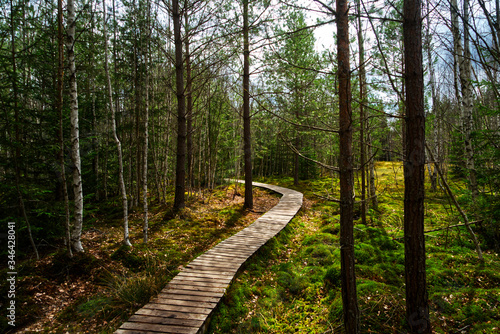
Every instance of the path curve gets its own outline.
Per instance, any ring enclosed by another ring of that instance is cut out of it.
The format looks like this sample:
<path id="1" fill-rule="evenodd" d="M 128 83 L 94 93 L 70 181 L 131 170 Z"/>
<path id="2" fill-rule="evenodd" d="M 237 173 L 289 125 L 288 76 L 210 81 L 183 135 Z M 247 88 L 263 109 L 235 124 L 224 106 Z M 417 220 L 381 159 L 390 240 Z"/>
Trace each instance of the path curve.
<path id="1" fill-rule="evenodd" d="M 170 333 L 175 334 L 200 334 L 205 332 L 208 327 L 211 315 L 240 268 L 247 259 L 284 228 L 300 209 L 302 205 L 303 194 L 294 190 L 264 183 L 253 182 L 253 186 L 269 189 L 283 195 L 278 204 L 246 228 L 218 244 L 192 261 L 176 276 L 167 285 L 156 298 L 132 315 L 127 322 L 123 323 L 115 333 L 120 334 Z"/>

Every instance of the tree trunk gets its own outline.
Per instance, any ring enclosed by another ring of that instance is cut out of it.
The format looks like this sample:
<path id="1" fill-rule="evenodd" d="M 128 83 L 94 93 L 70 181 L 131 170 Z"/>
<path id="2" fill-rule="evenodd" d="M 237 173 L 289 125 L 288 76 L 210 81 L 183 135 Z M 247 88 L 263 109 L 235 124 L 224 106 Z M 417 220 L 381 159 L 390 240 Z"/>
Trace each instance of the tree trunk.
<path id="1" fill-rule="evenodd" d="M 70 223 L 69 194 L 68 196 L 67 181 L 65 171 L 64 146 L 63 108 L 63 92 L 64 62 L 64 43 L 63 12 L 63 7 L 62 0 L 58 0 L 58 64 L 57 87 L 57 108 L 59 116 L 59 143 L 60 147 L 59 154 L 59 161 L 61 172 L 61 177 L 63 186 L 63 190 L 65 214 L 65 225 L 64 223 L 66 244 L 68 251 L 68 256 L 73 257 L 71 246 Z"/>
<path id="2" fill-rule="evenodd" d="M 193 150 L 193 106 L 192 89 L 191 66 L 191 62 L 189 44 L 189 36 L 188 16 L 186 11 L 184 15 L 185 20 L 186 38 L 185 37 L 186 67 L 186 99 L 187 135 L 187 175 L 188 191 L 191 192 L 194 184 L 193 181 L 193 165 L 194 161 Z"/>
<path id="3" fill-rule="evenodd" d="M 366 197 L 366 168 L 365 163 L 366 159 L 365 154 L 365 140 L 364 136 L 365 130 L 365 122 L 366 124 L 364 105 L 366 103 L 365 96 L 365 84 L 366 80 L 364 46 L 364 38 L 363 36 L 360 6 L 360 0 L 356 0 L 356 4 L 358 15 L 358 24 L 357 31 L 359 54 L 359 86 L 360 102 L 359 106 L 360 110 L 360 161 L 361 169 L 360 167 L 361 179 L 361 212 L 362 224 L 366 225 L 366 210 L 367 206 Z"/>
<path id="4" fill-rule="evenodd" d="M 469 0 L 464 0 L 463 9 L 464 45 L 464 51 L 462 60 L 460 64 L 460 80 L 462 89 L 463 101 L 463 127 L 465 139 L 464 144 L 465 148 L 466 162 L 467 169 L 469 173 L 470 190 L 474 201 L 477 197 L 478 193 L 478 188 L 476 176 L 476 172 L 474 158 L 474 150 L 472 144 L 473 118 L 473 92 L 471 72 L 471 62 L 469 26 Z"/>
<path id="5" fill-rule="evenodd" d="M 147 1 L 147 21 L 146 41 L 145 64 L 145 104 L 144 127 L 144 150 L 143 173 L 143 207 L 144 211 L 143 234 L 143 242 L 147 244 L 148 238 L 148 202 L 147 198 L 148 188 L 148 161 L 149 121 L 149 71 L 149 37 L 151 32 L 150 25 L 150 3 L 151 2 Z"/>
<path id="6" fill-rule="evenodd" d="M 468 1 L 464 1 L 464 12 L 462 18 L 464 29 L 464 45 L 462 48 L 459 21 L 459 8 L 456 0 L 450 0 L 451 23 L 451 27 L 454 43 L 455 60 L 458 65 L 458 72 L 456 75 L 460 83 L 461 95 L 458 86 L 456 82 L 456 89 L 457 100 L 461 109 L 462 133 L 464 140 L 464 150 L 466 163 L 466 167 L 469 173 L 469 190 L 471 191 L 473 199 L 477 198 L 478 191 L 477 187 L 476 174 L 474 163 L 474 153 L 471 140 L 472 125 L 473 97 L 471 78 L 471 68 L 469 39 L 468 16 Z"/>
<path id="7" fill-rule="evenodd" d="M 71 133 L 73 172 L 74 209 L 74 223 L 71 235 L 71 242 L 75 252 L 83 252 L 84 250 L 81 244 L 81 236 L 83 224 L 83 192 L 81 172 L 81 165 L 79 141 L 79 132 L 78 97 L 76 75 L 76 67 L 74 46 L 75 44 L 75 29 L 76 25 L 75 18 L 75 7 L 74 0 L 67 0 L 67 39 L 66 44 L 68 57 L 69 67 L 70 106 L 71 122 Z"/>
<path id="8" fill-rule="evenodd" d="M 253 209 L 252 170 L 251 132 L 250 119 L 250 98 L 249 89 L 250 85 L 249 60 L 250 56 L 249 43 L 249 27 L 248 12 L 249 0 L 243 0 L 243 36 L 244 42 L 243 49 L 244 47 L 243 84 L 243 113 L 244 131 L 243 135 L 244 139 L 245 186 L 245 198 L 244 207 L 248 209 Z"/>
<path id="9" fill-rule="evenodd" d="M 426 18 L 427 23 L 426 28 L 426 36 L 427 52 L 429 75 L 429 84 L 431 88 L 431 93 L 432 109 L 431 113 L 435 116 L 435 120 L 432 126 L 433 130 L 433 135 L 434 149 L 437 154 L 439 152 L 438 145 L 439 147 L 438 129 L 439 125 L 438 121 L 437 108 L 437 97 L 436 92 L 435 77 L 434 66 L 432 58 L 432 51 L 431 47 L 432 41 L 432 36 L 430 30 L 430 17 L 429 13 L 430 11 L 429 2 L 426 2 L 426 9 L 427 13 Z M 431 169 L 431 162 L 429 162 L 428 167 L 429 177 L 431 184 L 431 189 L 433 192 L 437 191 L 437 172 L 436 168 Z M 437 160 L 435 163 L 438 164 Z"/>
<path id="10" fill-rule="evenodd" d="M 115 106 L 113 102 L 113 97 L 111 81 L 108 65 L 108 45 L 107 41 L 106 18 L 106 1 L 104 0 L 103 5 L 103 15 L 104 19 L 103 30 L 105 45 L 105 60 L 104 64 L 107 83 L 107 89 L 109 105 L 111 112 L 111 117 L 113 137 L 117 147 L 119 170 L 119 184 L 122 197 L 123 216 L 124 218 L 123 224 L 124 228 L 124 236 L 123 243 L 127 246 L 132 246 L 129 239 L 128 208 L 128 203 L 123 170 L 123 159 L 121 143 L 118 137 L 117 132 L 115 110 Z"/>
<path id="11" fill-rule="evenodd" d="M 174 29 L 175 58 L 176 80 L 177 112 L 177 150 L 176 173 L 175 195 L 174 204 L 174 210 L 177 211 L 185 207 L 185 192 L 186 166 L 186 144 L 187 130 L 186 121 L 185 98 L 184 81 L 183 46 L 181 32 L 181 16 L 178 0 L 172 0 L 172 14 Z"/>
<path id="12" fill-rule="evenodd" d="M 359 310 L 357 300 L 355 268 L 353 226 L 353 209 L 354 203 L 353 184 L 354 186 L 352 143 L 352 124 L 351 95 L 349 48 L 349 30 L 348 5 L 346 0 L 336 0 L 337 14 L 337 48 L 339 95 L 340 157 L 340 217 L 341 277 L 344 323 L 346 334 L 359 333 Z"/>
<path id="13" fill-rule="evenodd" d="M 404 202 L 404 224 L 405 258 L 406 304 L 406 317 L 411 333 L 432 333 L 429 315 L 425 261 L 424 212 L 425 133 L 424 89 L 422 55 L 422 41 L 421 0 L 404 0 L 403 32 L 404 36 L 404 48 L 406 107 L 406 152 L 404 164 L 405 187 Z"/>

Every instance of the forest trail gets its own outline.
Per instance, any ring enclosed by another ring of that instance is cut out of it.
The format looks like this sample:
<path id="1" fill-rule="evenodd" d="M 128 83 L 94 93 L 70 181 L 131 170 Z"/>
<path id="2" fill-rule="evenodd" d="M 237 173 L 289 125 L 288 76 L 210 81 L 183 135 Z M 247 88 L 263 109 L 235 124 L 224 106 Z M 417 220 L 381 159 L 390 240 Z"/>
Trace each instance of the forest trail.
<path id="1" fill-rule="evenodd" d="M 262 246 L 281 231 L 297 213 L 302 205 L 303 194 L 297 191 L 277 186 L 257 182 L 253 182 L 253 186 L 269 189 L 283 195 L 278 204 L 245 229 L 225 240 L 192 261 L 175 277 L 168 284 L 156 298 L 132 315 L 129 320 L 121 325 L 115 334 L 150 333 L 195 334 L 206 332 L 211 315 L 238 271 L 245 261 L 249 258 Z"/>

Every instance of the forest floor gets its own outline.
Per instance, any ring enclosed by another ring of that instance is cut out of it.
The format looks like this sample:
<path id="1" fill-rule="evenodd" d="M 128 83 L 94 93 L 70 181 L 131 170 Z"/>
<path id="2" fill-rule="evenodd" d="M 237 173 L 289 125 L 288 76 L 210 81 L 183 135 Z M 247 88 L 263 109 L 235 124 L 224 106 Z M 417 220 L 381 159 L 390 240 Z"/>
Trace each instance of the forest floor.
<path id="1" fill-rule="evenodd" d="M 26 260 L 19 264 L 19 273 L 16 298 L 16 327 L 12 328 L 5 323 L 1 323 L 0 332 L 15 333 L 110 333 L 153 296 L 155 296 L 180 269 L 194 258 L 253 222 L 260 216 L 278 203 L 279 197 L 275 194 L 258 188 L 254 189 L 255 205 L 252 211 L 243 209 L 244 188 L 232 186 L 220 186 L 212 192 L 191 194 L 187 202 L 187 208 L 174 217 L 170 211 L 173 199 L 169 199 L 165 205 L 151 206 L 149 212 L 149 241 L 146 245 L 142 243 L 142 215 L 138 209 L 130 215 L 130 232 L 132 248 L 122 246 L 123 234 L 120 201 L 110 202 L 88 211 L 82 241 L 86 252 L 69 259 L 64 248 L 42 249 L 41 261 Z M 6 296 L 8 291 L 0 291 L 1 296 Z"/>
<path id="2" fill-rule="evenodd" d="M 146 246 L 142 242 L 142 226 L 140 210 L 131 217 L 132 250 L 121 246 L 122 233 L 119 201 L 88 213 L 83 240 L 86 252 L 69 261 L 63 249 L 46 252 L 40 262 L 26 261 L 19 270 L 21 276 L 18 297 L 21 332 L 70 333 L 111 333 L 138 308 L 147 302 L 190 260 L 247 225 L 278 202 L 278 196 L 254 187 L 256 204 L 253 212 L 242 210 L 244 189 L 222 186 L 209 194 L 192 196 L 185 211 L 174 217 L 168 212 L 172 203 L 150 208 L 150 241 Z M 338 203 L 326 201 L 324 197 L 338 197 L 338 179 L 324 178 L 302 182 L 295 188 L 291 178 L 266 178 L 259 181 L 297 189 L 305 194 L 303 208 L 278 237 L 271 240 L 248 261 L 230 287 L 212 319 L 209 333 L 342 333 L 342 304 L 340 290 L 339 209 Z M 403 225 L 403 176 L 401 163 L 377 163 L 378 208 L 370 207 L 366 226 L 362 224 L 356 208 L 355 242 L 356 268 L 359 307 L 361 312 L 361 333 L 406 333 L 404 317 L 405 311 Z M 500 257 L 480 233 L 485 261 L 480 263 L 465 228 L 459 227 L 426 233 L 427 273 L 431 318 L 434 333 L 497 333 L 500 328 Z M 461 223 L 459 217 L 442 191 L 432 192 L 426 189 L 425 225 L 427 231 Z M 466 209 L 470 201 L 460 180 L 451 180 L 459 201 Z M 475 231 L 484 232 L 479 223 Z M 484 218 L 470 216 L 470 220 Z"/>
<path id="3" fill-rule="evenodd" d="M 325 201 L 324 197 L 338 197 L 338 180 L 327 178 L 302 182 L 295 188 L 292 179 L 276 179 L 268 178 L 258 181 L 272 183 L 302 191 L 305 196 L 305 206 L 280 235 L 261 250 L 231 286 L 212 321 L 209 333 L 344 333 L 342 322 L 342 301 L 340 289 L 339 207 L 337 203 Z M 361 224 L 358 206 L 354 231 L 357 285 L 361 333 L 407 333 L 405 318 L 403 215 L 404 180 L 401 163 L 379 163 L 377 167 L 378 208 L 369 208 L 366 225 Z M 431 320 L 434 333 L 500 333 L 500 258 L 478 232 L 484 253 L 484 263 L 479 262 L 471 239 L 464 226 L 426 233 L 427 277 Z M 425 208 L 425 231 L 460 224 L 460 217 L 442 190 L 431 192 L 427 184 Z M 463 184 L 454 179 L 449 179 L 461 205 L 467 208 L 471 201 Z M 474 229 L 479 232 L 485 232 L 479 224 Z M 470 216 L 471 221 L 478 217 Z"/>

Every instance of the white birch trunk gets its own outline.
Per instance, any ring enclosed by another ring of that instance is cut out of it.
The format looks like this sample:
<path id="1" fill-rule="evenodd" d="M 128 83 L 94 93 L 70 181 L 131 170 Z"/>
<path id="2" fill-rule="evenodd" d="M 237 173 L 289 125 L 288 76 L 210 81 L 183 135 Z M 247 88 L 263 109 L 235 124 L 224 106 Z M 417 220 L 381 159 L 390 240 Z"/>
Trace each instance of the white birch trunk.
<path id="1" fill-rule="evenodd" d="M 71 233 L 71 243 L 75 252 L 84 252 L 81 242 L 81 237 L 83 222 L 83 194 L 81 172 L 81 165 L 79 141 L 79 132 L 78 97 L 76 75 L 76 68 L 74 47 L 75 41 L 75 7 L 74 0 L 67 0 L 67 39 L 66 43 L 69 67 L 70 106 L 71 130 L 71 145 L 73 168 L 73 174 L 74 208 L 74 222 Z"/>
<path id="2" fill-rule="evenodd" d="M 105 71 L 107 82 L 107 90 L 109 102 L 109 106 L 111 110 L 111 117 L 112 129 L 114 140 L 117 146 L 118 159 L 119 165 L 119 182 L 120 190 L 122 197 L 123 213 L 124 219 L 123 223 L 124 229 L 124 237 L 123 241 L 124 245 L 129 246 L 133 246 L 130 242 L 129 236 L 128 217 L 128 203 L 123 173 L 123 160 L 121 144 L 117 134 L 116 123 L 115 110 L 113 100 L 111 80 L 109 73 L 108 60 L 108 45 L 107 41 L 106 18 L 106 1 L 104 0 L 103 5 L 103 16 L 104 18 L 103 31 L 105 43 Z"/>
<path id="3" fill-rule="evenodd" d="M 451 0 L 451 20 L 452 25 L 451 29 L 453 34 L 455 57 L 459 67 L 459 78 L 461 90 L 461 95 L 456 87 L 457 99 L 461 108 L 462 131 L 464 138 L 464 148 L 466 160 L 466 167 L 469 173 L 469 180 L 470 184 L 469 188 L 471 191 L 473 199 L 477 197 L 478 192 L 477 187 L 476 174 L 474 162 L 474 153 L 471 140 L 473 104 L 473 90 L 471 80 L 471 68 L 469 40 L 468 13 L 469 4 L 467 0 L 464 3 L 463 23 L 464 29 L 464 46 L 462 48 L 459 25 L 459 14 L 457 0 Z"/>
<path id="4" fill-rule="evenodd" d="M 469 0 L 464 0 L 463 27 L 464 25 L 464 48 L 463 65 L 461 68 L 460 78 L 462 87 L 463 101 L 463 127 L 465 139 L 465 146 L 466 164 L 469 175 L 470 188 L 474 201 L 478 194 L 478 189 L 476 177 L 476 172 L 474 160 L 474 150 L 472 144 L 473 116 L 473 89 L 471 79 L 471 62 L 469 27 Z M 462 68 L 463 66 L 463 75 L 462 72 Z"/>

